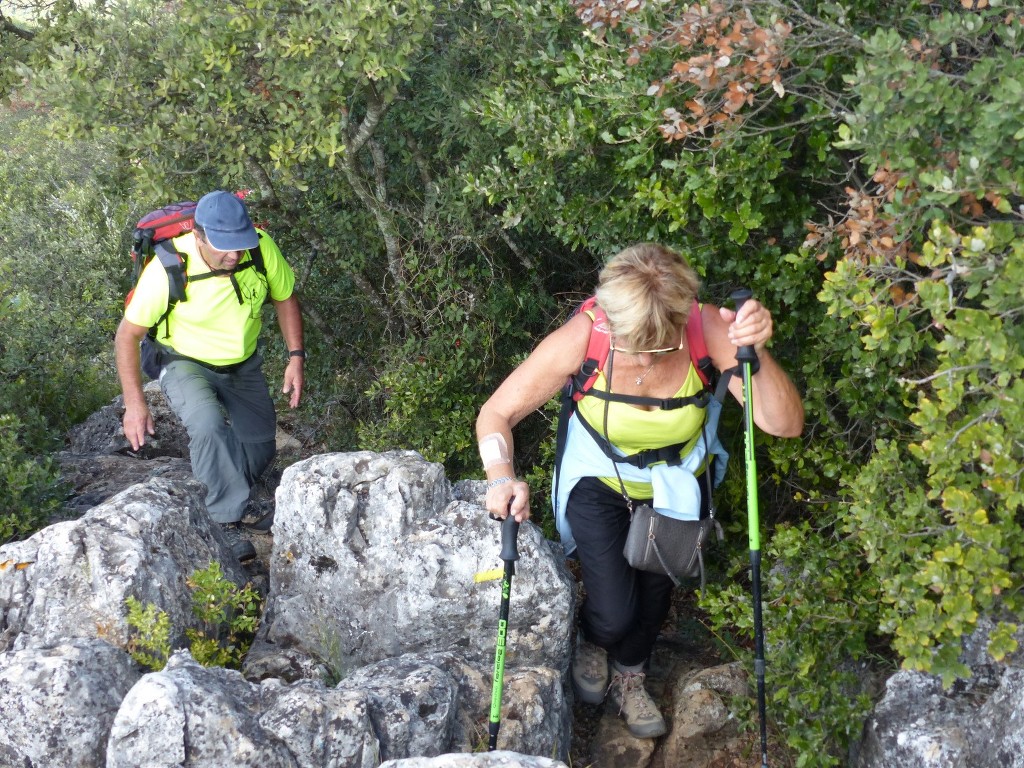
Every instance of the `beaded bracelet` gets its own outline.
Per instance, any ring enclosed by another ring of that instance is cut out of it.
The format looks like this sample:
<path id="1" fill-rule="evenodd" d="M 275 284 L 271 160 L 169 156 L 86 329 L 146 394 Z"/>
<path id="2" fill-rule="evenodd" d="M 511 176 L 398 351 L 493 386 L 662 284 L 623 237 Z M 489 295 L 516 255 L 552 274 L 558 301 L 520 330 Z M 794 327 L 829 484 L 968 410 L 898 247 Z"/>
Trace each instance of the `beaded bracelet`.
<path id="1" fill-rule="evenodd" d="M 514 480 L 516 478 L 509 476 L 501 477 L 488 482 L 486 487 L 489 490 L 497 486 Z"/>

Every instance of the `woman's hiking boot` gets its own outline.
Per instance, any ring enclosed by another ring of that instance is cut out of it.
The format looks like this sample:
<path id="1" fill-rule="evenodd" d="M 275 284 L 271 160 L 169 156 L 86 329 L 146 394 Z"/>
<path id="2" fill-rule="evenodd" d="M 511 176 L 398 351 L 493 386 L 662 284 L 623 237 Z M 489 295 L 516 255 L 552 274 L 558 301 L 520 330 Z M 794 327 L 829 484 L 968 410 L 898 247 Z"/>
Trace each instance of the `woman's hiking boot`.
<path id="1" fill-rule="evenodd" d="M 656 705 L 644 686 L 646 675 L 639 671 L 621 671 L 617 667 L 613 671 L 609 691 L 609 699 L 613 706 L 617 706 L 619 713 L 623 718 L 631 734 L 638 738 L 654 738 L 664 735 L 667 731 L 666 723 Z"/>
<path id="2" fill-rule="evenodd" d="M 572 678 L 577 696 L 582 701 L 589 704 L 600 704 L 604 699 L 608 688 L 609 678 L 607 653 L 604 649 L 584 640 L 581 633 L 577 639 L 577 646 L 572 665 Z"/>

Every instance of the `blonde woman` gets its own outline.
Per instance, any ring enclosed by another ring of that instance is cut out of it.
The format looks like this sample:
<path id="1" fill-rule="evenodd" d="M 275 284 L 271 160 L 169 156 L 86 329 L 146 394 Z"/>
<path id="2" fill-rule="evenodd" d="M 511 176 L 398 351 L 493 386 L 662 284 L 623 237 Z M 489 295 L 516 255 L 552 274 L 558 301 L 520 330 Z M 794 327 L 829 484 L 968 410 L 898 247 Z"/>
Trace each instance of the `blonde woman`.
<path id="1" fill-rule="evenodd" d="M 720 478 L 725 466 L 701 437 L 710 409 L 692 405 L 666 410 L 653 405 L 616 401 L 615 395 L 662 399 L 699 395 L 703 387 L 687 346 L 686 325 L 698 291 L 698 278 L 682 256 L 661 245 L 646 243 L 627 248 L 611 259 L 600 274 L 595 303 L 607 318 L 611 347 L 603 369 L 596 372 L 590 396 L 581 397 L 570 421 L 553 505 L 565 555 L 579 558 L 586 593 L 572 673 L 575 690 L 583 701 L 596 704 L 609 697 L 635 737 L 652 738 L 665 734 L 665 721 L 645 688 L 645 668 L 670 604 L 673 581 L 669 576 L 632 569 L 622 554 L 633 504 L 644 503 L 684 510 L 688 516 L 706 515 L 709 502 L 702 479 L 706 472 Z M 514 476 L 512 428 L 562 389 L 585 361 L 597 312 L 581 312 L 541 341 L 526 360 L 499 387 L 481 409 L 475 426 L 488 483 L 486 507 L 496 517 L 513 514 L 521 523 L 531 516 L 530 487 Z M 713 365 L 719 372 L 735 368 L 737 347 L 754 346 L 761 366 L 752 381 L 755 424 L 767 433 L 782 437 L 798 437 L 803 429 L 804 409 L 795 386 L 765 348 L 773 333 L 772 314 L 756 300 L 747 300 L 738 312 L 706 304 L 700 307 L 705 344 Z M 674 458 L 641 468 L 606 460 L 594 448 L 600 440 L 622 457 L 668 447 Z M 742 403 L 742 379 L 733 376 L 728 390 Z"/>

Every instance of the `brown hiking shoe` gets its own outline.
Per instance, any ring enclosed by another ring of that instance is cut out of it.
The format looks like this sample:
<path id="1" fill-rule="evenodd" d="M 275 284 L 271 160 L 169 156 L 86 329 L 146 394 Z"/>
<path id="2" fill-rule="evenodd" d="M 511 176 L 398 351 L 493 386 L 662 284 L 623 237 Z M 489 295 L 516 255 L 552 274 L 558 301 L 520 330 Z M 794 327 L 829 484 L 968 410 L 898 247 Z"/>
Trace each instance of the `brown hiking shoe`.
<path id="1" fill-rule="evenodd" d="M 611 683 L 609 687 L 609 700 L 619 708 L 619 713 L 624 719 L 631 734 L 638 738 L 654 738 L 664 735 L 667 731 L 666 724 L 655 703 L 645 689 L 644 684 L 646 676 L 643 672 L 622 672 L 615 670 L 612 675 Z"/>
<path id="2" fill-rule="evenodd" d="M 600 704 L 605 698 L 609 682 L 607 651 L 585 640 L 579 635 L 577 641 L 577 646 L 572 665 L 572 678 L 576 693 L 580 700 L 589 704 Z"/>

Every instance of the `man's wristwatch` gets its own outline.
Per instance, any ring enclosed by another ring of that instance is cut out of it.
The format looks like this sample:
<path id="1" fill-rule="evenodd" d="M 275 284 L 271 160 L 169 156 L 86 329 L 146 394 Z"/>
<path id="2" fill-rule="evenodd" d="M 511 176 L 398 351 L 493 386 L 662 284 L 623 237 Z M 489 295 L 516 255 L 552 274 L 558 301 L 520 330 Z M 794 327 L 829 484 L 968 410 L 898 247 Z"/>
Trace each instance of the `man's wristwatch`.
<path id="1" fill-rule="evenodd" d="M 307 353 L 305 349 L 298 349 L 294 350 L 290 350 L 288 354 L 289 358 L 294 357 L 299 357 L 305 360 L 307 357 Z"/>

